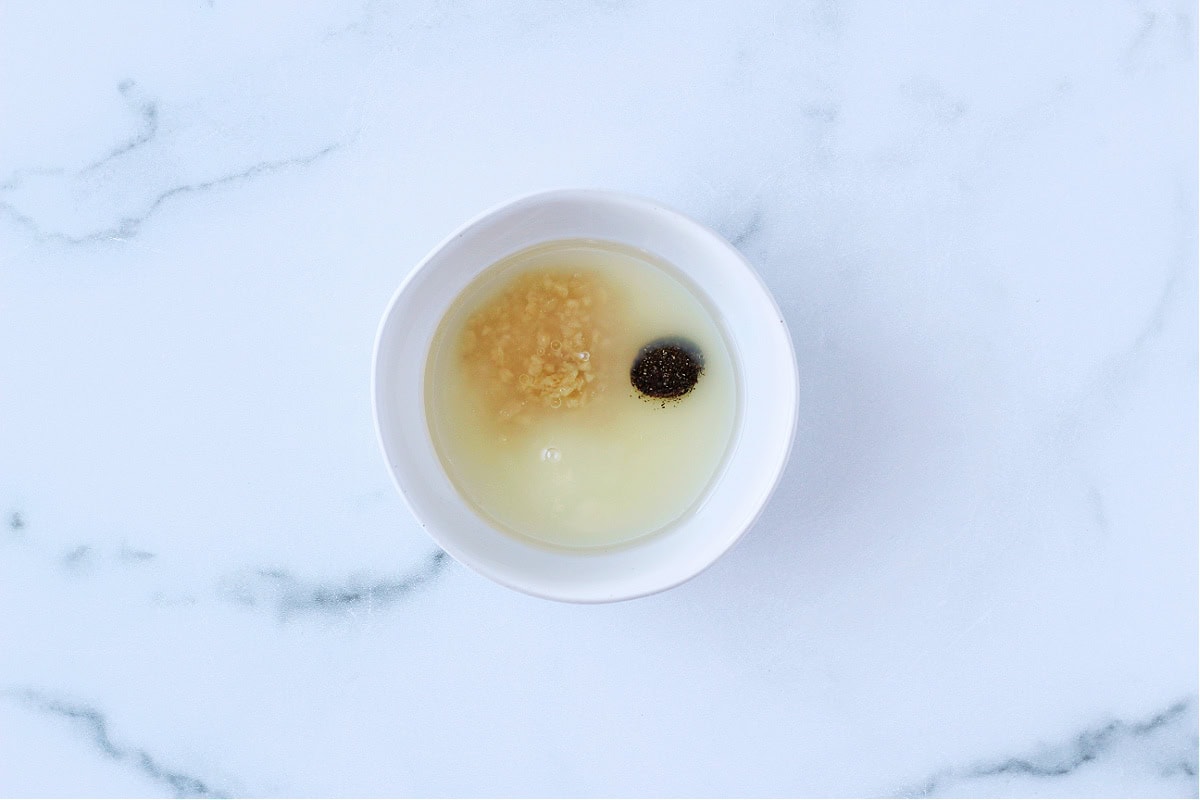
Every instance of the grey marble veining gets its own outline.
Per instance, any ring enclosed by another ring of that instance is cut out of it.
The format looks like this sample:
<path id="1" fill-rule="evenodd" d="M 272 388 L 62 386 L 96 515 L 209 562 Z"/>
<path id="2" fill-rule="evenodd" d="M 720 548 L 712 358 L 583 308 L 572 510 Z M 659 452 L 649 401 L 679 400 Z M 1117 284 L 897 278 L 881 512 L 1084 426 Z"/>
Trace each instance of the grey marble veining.
<path id="1" fill-rule="evenodd" d="M 7 696 L 17 699 L 37 712 L 70 721 L 104 758 L 129 766 L 176 797 L 229 797 L 228 793 L 210 785 L 200 778 L 165 767 L 144 749 L 116 744 L 110 736 L 108 722 L 103 714 L 89 706 L 74 704 L 51 698 L 35 690 L 5 691 Z"/>
<path id="2" fill-rule="evenodd" d="M 1146 720 L 1136 722 L 1112 721 L 1100 727 L 1083 731 L 1065 744 L 1044 748 L 1036 753 L 981 763 L 964 769 L 943 770 L 898 794 L 902 797 L 977 796 L 982 793 L 1017 797 L 1039 789 L 1038 779 L 1050 780 L 1047 789 L 1051 791 L 1055 780 L 1069 778 L 1090 765 L 1104 766 L 1116 764 L 1133 773 L 1135 781 L 1146 781 L 1141 786 L 1155 794 L 1168 794 L 1177 788 L 1187 791 L 1196 779 L 1198 742 L 1195 699 L 1188 696 Z M 1092 784 L 1103 793 L 1126 788 L 1116 785 Z M 1139 787 L 1128 787 L 1137 793 Z M 1140 752 L 1135 748 L 1145 745 Z"/>

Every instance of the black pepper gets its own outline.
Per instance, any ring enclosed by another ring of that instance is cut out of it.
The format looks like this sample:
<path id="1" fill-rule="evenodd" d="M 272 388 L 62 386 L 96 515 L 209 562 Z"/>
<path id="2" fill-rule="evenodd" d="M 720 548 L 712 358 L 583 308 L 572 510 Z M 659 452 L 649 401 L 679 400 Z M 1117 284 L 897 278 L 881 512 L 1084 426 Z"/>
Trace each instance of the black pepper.
<path id="1" fill-rule="evenodd" d="M 671 400 L 681 398 L 694 389 L 704 368 L 703 354 L 693 342 L 677 337 L 669 337 L 653 341 L 642 347 L 633 361 L 630 373 L 631 383 L 638 392 L 648 398 Z"/>

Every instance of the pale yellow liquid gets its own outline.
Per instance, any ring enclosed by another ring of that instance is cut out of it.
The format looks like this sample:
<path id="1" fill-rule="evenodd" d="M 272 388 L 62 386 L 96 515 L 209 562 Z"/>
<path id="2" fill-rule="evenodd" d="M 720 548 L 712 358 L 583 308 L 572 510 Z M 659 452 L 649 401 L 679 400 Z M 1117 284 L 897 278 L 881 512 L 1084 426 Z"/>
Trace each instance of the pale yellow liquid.
<path id="1" fill-rule="evenodd" d="M 435 334 L 426 370 L 425 403 L 432 437 L 441 460 L 457 489 L 480 513 L 506 532 L 550 545 L 572 548 L 613 546 L 657 532 L 689 512 L 711 483 L 728 449 L 737 411 L 735 370 L 726 341 L 710 311 L 679 278 L 644 254 L 612 244 L 581 239 L 539 245 L 506 258 L 486 271 L 459 296 Z M 608 304 L 620 318 L 604 351 L 611 363 L 592 363 L 600 379 L 584 407 L 531 409 L 523 426 L 501 424 L 463 363 L 462 336 L 472 314 L 499 295 L 515 276 L 540 269 L 591 276 L 614 288 Z M 630 383 L 629 370 L 641 347 L 667 336 L 688 338 L 704 355 L 704 370 L 695 388 L 680 399 L 665 402 L 642 397 Z"/>

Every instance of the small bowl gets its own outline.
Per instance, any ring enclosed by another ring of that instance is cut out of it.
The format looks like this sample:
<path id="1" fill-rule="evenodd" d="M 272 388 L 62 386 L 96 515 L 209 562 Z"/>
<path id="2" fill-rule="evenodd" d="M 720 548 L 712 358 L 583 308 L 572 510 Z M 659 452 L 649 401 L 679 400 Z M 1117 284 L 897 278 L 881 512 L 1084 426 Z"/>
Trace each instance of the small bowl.
<path id="1" fill-rule="evenodd" d="M 575 602 L 612 602 L 652 594 L 681 584 L 710 566 L 752 526 L 778 481 L 790 452 L 797 414 L 797 370 L 791 341 L 779 308 L 756 272 L 735 248 L 715 232 L 685 216 L 646 199 L 594 190 L 558 190 L 522 197 L 487 212 L 464 225 L 433 250 L 401 283 L 383 315 L 375 344 L 372 380 L 373 408 L 378 438 L 391 475 L 416 518 L 438 545 L 457 560 L 502 585 L 542 598 Z M 729 450 L 717 474 L 693 510 L 660 532 L 612 549 L 549 549 L 497 530 L 458 494 L 436 454 L 424 409 L 425 367 L 434 333 L 451 304 L 479 273 L 508 255 L 546 241 L 580 238 L 610 241 L 645 251 L 683 271 L 714 311 L 727 338 L 737 373 L 739 407 Z"/>

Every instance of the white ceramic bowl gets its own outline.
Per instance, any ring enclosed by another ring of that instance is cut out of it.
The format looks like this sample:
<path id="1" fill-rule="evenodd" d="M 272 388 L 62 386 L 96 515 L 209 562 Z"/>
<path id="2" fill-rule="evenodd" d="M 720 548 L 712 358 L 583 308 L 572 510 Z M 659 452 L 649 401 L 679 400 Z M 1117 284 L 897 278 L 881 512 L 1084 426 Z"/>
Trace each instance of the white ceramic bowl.
<path id="1" fill-rule="evenodd" d="M 526 196 L 500 206 L 469 222 L 434 249 L 403 281 L 385 311 L 375 343 L 372 395 L 378 438 L 393 479 L 419 522 L 439 545 L 454 558 L 502 585 L 544 598 L 578 602 L 608 602 L 639 597 L 673 587 L 697 575 L 730 548 L 755 521 L 781 475 L 791 447 L 797 411 L 797 373 L 791 341 L 779 308 L 755 271 L 734 247 L 713 231 L 679 213 L 644 199 L 600 191 L 562 190 Z M 427 423 L 424 398 L 426 360 L 435 331 L 452 302 L 480 272 L 509 254 L 545 241 L 575 238 L 607 240 L 644 250 L 682 270 L 705 295 L 727 337 L 738 374 L 739 411 L 729 451 L 713 482 L 694 510 L 662 532 L 611 550 L 548 550 L 496 530 L 457 493 L 436 455 Z"/>

